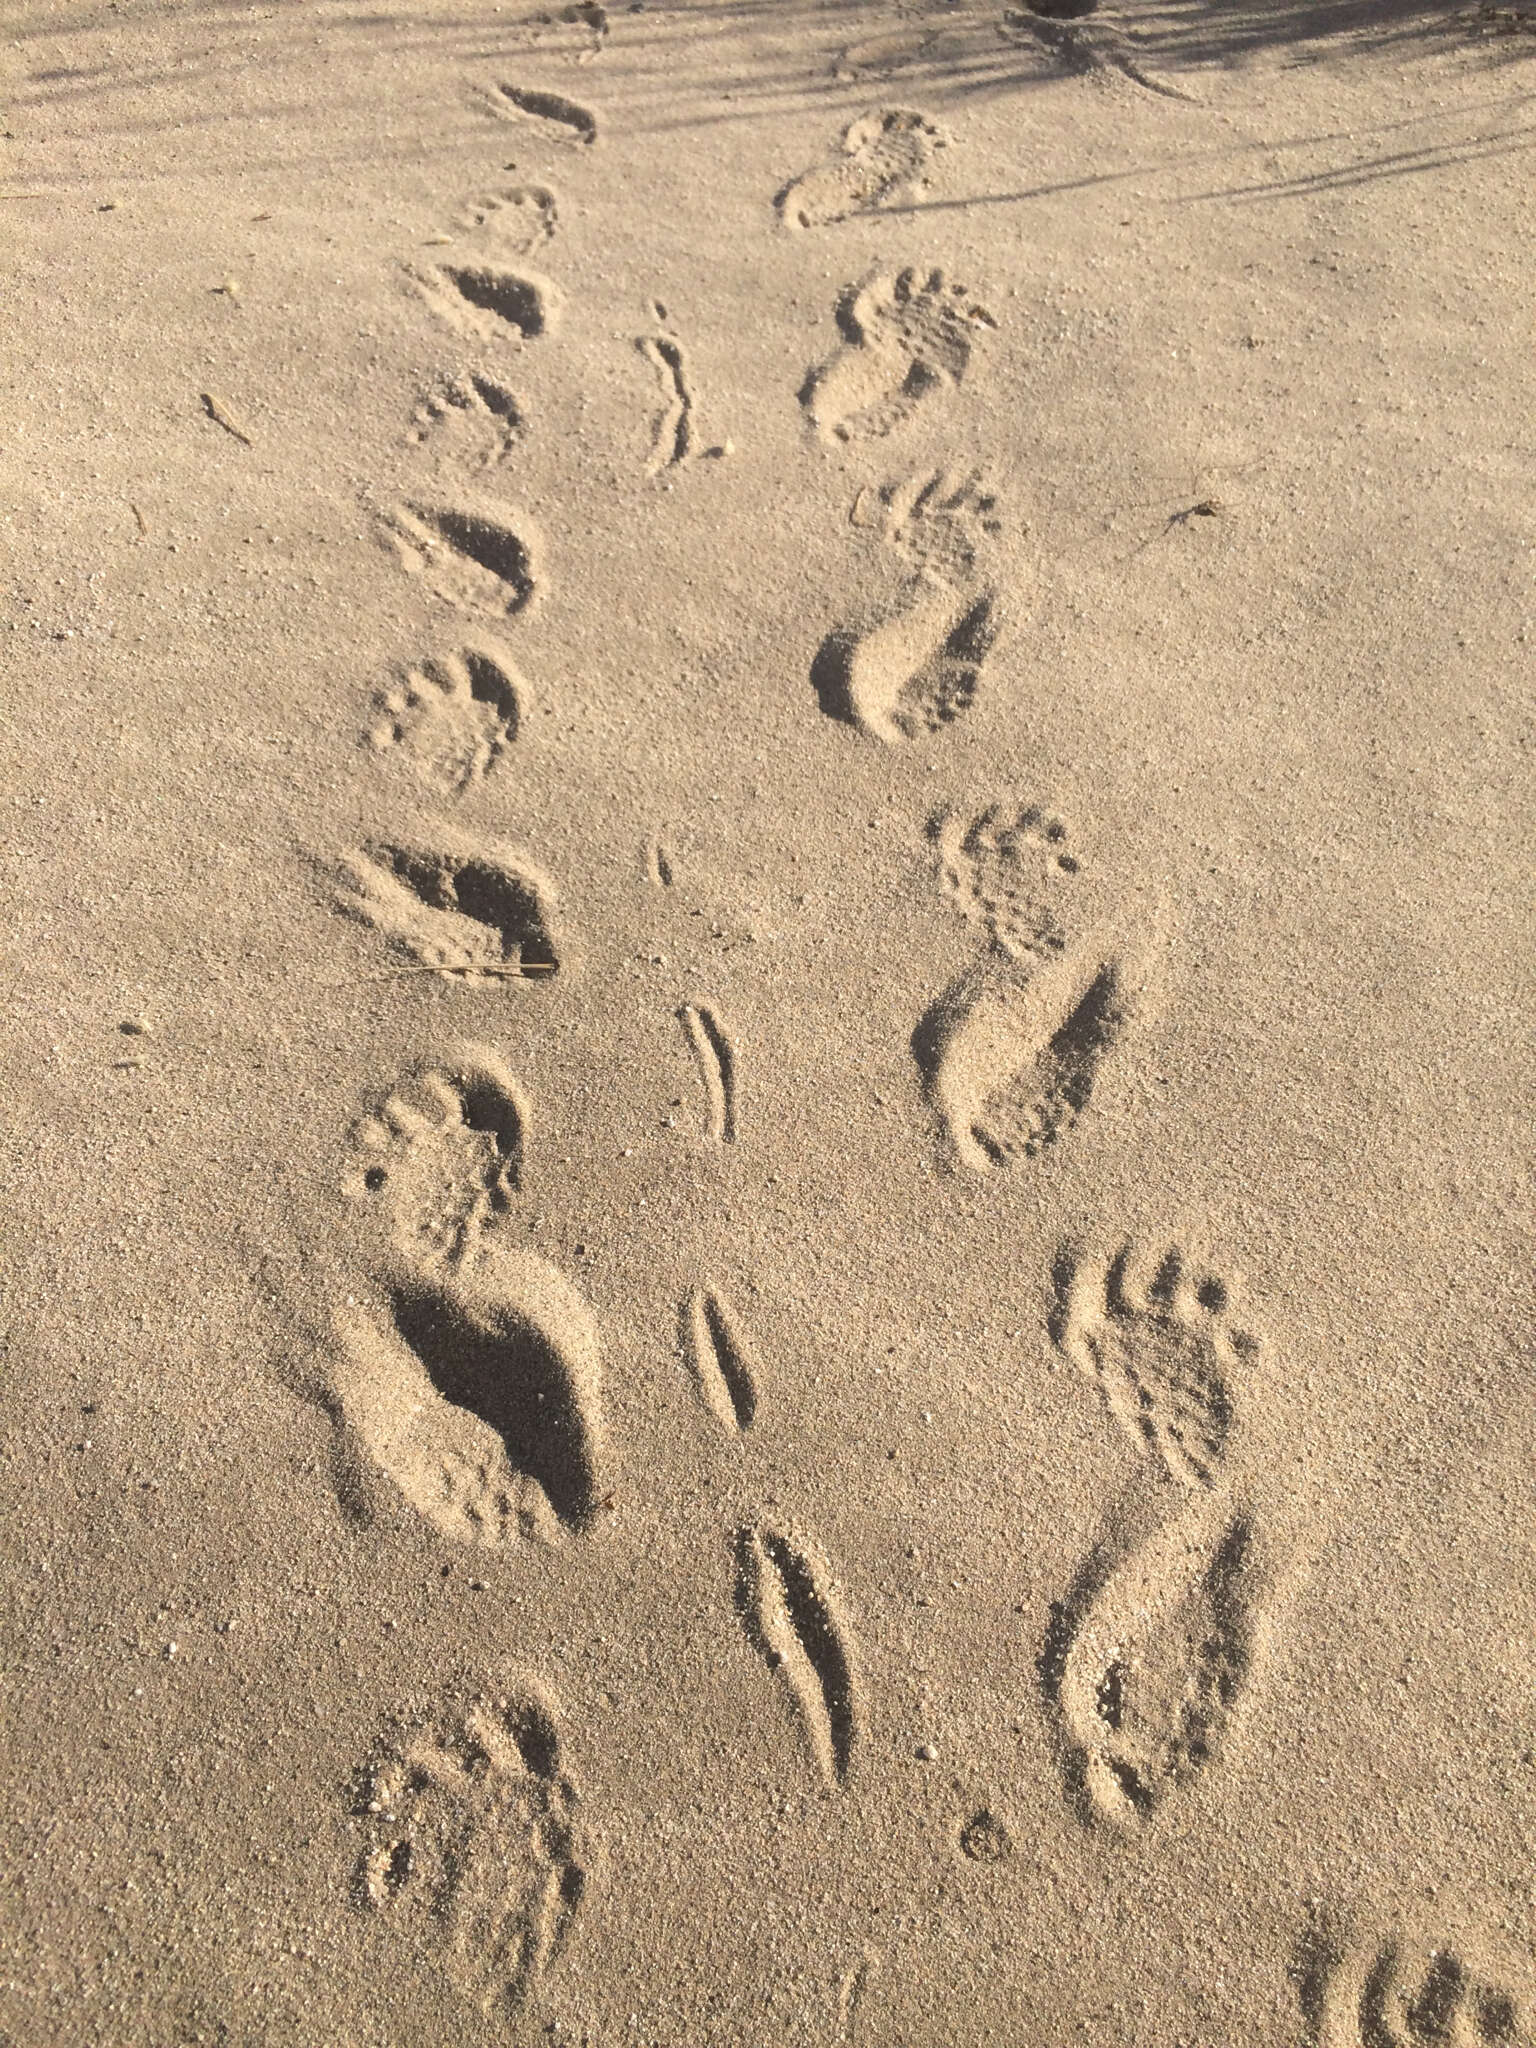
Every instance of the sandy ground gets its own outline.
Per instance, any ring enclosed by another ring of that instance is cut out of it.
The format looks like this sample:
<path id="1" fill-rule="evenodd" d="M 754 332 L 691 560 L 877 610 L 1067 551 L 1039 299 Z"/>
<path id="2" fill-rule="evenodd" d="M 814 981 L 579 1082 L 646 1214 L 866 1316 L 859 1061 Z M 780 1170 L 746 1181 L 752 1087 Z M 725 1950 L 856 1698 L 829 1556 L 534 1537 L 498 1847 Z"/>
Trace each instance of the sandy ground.
<path id="1" fill-rule="evenodd" d="M 5 279 L 0 924 L 5 1750 L 0 2041 L 34 2043 L 1024 2044 L 1156 2048 L 1536 2041 L 1536 1782 L 1530 1136 L 1536 23 L 1517 9 L 1145 0 L 1062 22 L 988 4 L 519 6 L 16 0 L 0 51 Z"/>

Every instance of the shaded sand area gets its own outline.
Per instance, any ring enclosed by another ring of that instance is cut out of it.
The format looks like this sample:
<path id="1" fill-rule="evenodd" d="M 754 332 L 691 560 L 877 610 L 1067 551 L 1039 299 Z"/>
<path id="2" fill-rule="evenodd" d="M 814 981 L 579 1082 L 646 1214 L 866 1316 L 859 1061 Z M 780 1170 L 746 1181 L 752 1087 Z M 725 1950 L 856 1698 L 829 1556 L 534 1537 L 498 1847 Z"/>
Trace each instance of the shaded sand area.
<path id="1" fill-rule="evenodd" d="M 31 2044 L 804 2044 L 1339 2048 L 1536 2042 L 1536 1644 L 1530 1184 L 1536 42 L 1528 9 L 1156 0 L 1086 9 L 821 5 L 14 3 L 0 50 L 5 278 L 0 955 L 4 1737 L 0 2041 Z"/>

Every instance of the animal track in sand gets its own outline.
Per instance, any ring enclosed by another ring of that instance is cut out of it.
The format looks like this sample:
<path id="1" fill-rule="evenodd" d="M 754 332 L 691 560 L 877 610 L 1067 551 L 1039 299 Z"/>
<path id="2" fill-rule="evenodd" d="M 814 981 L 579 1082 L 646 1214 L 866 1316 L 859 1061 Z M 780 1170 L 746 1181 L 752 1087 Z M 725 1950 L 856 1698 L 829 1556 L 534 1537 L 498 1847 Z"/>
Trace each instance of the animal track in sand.
<path id="1" fill-rule="evenodd" d="M 1184 1488 L 1214 1485 L 1233 1426 L 1236 1387 L 1259 1360 L 1260 1340 L 1232 1321 L 1230 1285 L 1214 1274 L 1192 1272 L 1178 1247 L 1170 1248 L 1150 1270 L 1141 1269 L 1128 1243 L 1106 1261 L 1064 1251 L 1055 1266 L 1056 1299 L 1050 1331 L 1057 1348 L 1097 1385 L 1110 1412 L 1137 1445 L 1157 1458 L 1171 1479 Z"/>
<path id="2" fill-rule="evenodd" d="M 862 1710 L 852 1668 L 846 1627 L 835 1609 L 825 1569 L 813 1563 L 807 1551 L 780 1531 L 763 1526 L 741 1529 L 736 1540 L 736 1605 L 750 1641 L 786 1685 L 818 1769 L 831 1785 L 847 1782 L 862 1724 Z"/>
<path id="3" fill-rule="evenodd" d="M 445 1537 L 485 1548 L 523 1538 L 554 1542 L 562 1529 L 581 1531 L 591 1523 L 600 1503 L 605 1455 L 601 1417 L 601 1352 L 596 1326 L 584 1301 L 557 1270 L 533 1254 L 501 1251 L 471 1278 L 436 1278 L 420 1271 L 392 1286 L 387 1321 L 351 1307 L 339 1320 L 340 1350 L 332 1399 L 350 1451 L 386 1476 L 415 1510 Z"/>
<path id="4" fill-rule="evenodd" d="M 424 967 L 467 978 L 551 978 L 561 965 L 552 930 L 552 892 L 546 880 L 509 850 L 423 847 L 378 841 L 369 843 L 343 863 L 344 888 L 339 907 L 373 927 Z"/>
<path id="5" fill-rule="evenodd" d="M 1310 1940 L 1304 1944 L 1298 1972 L 1311 2048 L 1475 2048 L 1532 2048 L 1536 2041 L 1536 2002 L 1528 1985 L 1517 1994 L 1497 1966 L 1491 1968 L 1459 1942 L 1394 1933 L 1384 1938 Z"/>
<path id="6" fill-rule="evenodd" d="M 484 1255 L 491 1235 L 508 1212 L 520 1185 L 528 1115 L 525 1098 L 510 1074 L 487 1048 L 475 1047 L 434 1065 L 425 1063 L 406 1075 L 354 1134 L 354 1164 L 345 1184 L 349 1196 L 379 1208 L 387 1217 L 392 1242 L 421 1270 L 472 1268 Z"/>
<path id="7" fill-rule="evenodd" d="M 737 1134 L 737 1056 L 733 1040 L 710 1008 L 690 1003 L 682 1006 L 677 1014 L 698 1067 L 706 1103 L 705 1132 L 712 1141 L 723 1143 L 735 1142 Z"/>
<path id="8" fill-rule="evenodd" d="M 380 718 L 367 735 L 371 746 L 382 755 L 399 748 L 423 780 L 447 796 L 457 796 L 490 773 L 513 743 L 531 705 L 531 689 L 503 650 L 488 642 L 468 643 L 457 653 L 424 660 L 379 694 L 377 705 Z"/>
<path id="9" fill-rule="evenodd" d="M 664 332 L 638 338 L 636 346 L 655 371 L 663 400 L 652 429 L 652 449 L 647 465 L 648 474 L 684 464 L 694 452 L 693 397 L 682 346 L 673 334 Z M 657 302 L 654 309 L 659 318 L 665 319 L 665 309 Z"/>
<path id="10" fill-rule="evenodd" d="M 925 277 L 910 267 L 892 276 L 884 273 L 845 293 L 836 314 L 845 342 L 833 357 L 807 377 L 800 394 L 802 406 L 823 435 L 842 441 L 887 435 L 908 420 L 923 402 L 963 381 L 978 341 L 998 324 L 967 287 L 934 268 Z"/>
<path id="11" fill-rule="evenodd" d="M 408 573 L 422 576 L 437 594 L 456 607 L 502 616 L 520 612 L 534 599 L 537 583 L 534 540 L 528 527 L 514 528 L 503 513 L 474 507 L 413 504 L 396 509 L 388 524 L 398 557 Z"/>
<path id="12" fill-rule="evenodd" d="M 393 1730 L 363 1772 L 356 1805 L 367 1835 L 353 1883 L 356 1904 L 411 1926 L 417 1944 L 435 1951 L 453 1987 L 489 2017 L 510 2019 L 523 2009 L 568 1941 L 588 1881 L 576 1838 L 577 1791 L 564 1771 L 555 1708 L 543 1689 L 526 1680 L 509 1696 L 478 1698 Z"/>
<path id="13" fill-rule="evenodd" d="M 981 925 L 996 951 L 1017 964 L 1043 960 L 1064 952 L 1075 910 L 1074 895 L 1082 867 L 1068 847 L 1068 827 L 1058 818 L 1031 804 L 1012 812 L 994 804 L 968 820 L 959 812 L 941 813 L 929 827 L 938 852 L 941 889 L 964 919 Z"/>
<path id="14" fill-rule="evenodd" d="M 963 1165 L 981 1171 L 1035 1157 L 1072 1129 L 1094 1094 L 1106 1063 L 1122 1045 L 1147 1006 L 1151 949 L 1121 953 L 1088 944 L 1033 973 L 987 959 L 965 972 L 924 1016 L 913 1035 L 913 1048 L 930 1098 Z"/>
<path id="15" fill-rule="evenodd" d="M 854 121 L 842 134 L 839 158 L 801 174 L 778 194 L 775 203 L 783 224 L 796 230 L 830 224 L 878 207 L 893 198 L 906 198 L 926 183 L 925 170 L 935 150 L 945 145 L 939 129 L 918 111 L 886 107 Z"/>
<path id="16" fill-rule="evenodd" d="M 758 1374 L 751 1349 L 732 1310 L 717 1290 L 697 1288 L 684 1303 L 682 1322 L 683 1346 L 703 1402 L 726 1429 L 739 1432 L 751 1427 L 758 1407 Z"/>
<path id="17" fill-rule="evenodd" d="M 824 712 L 855 726 L 866 735 L 890 746 L 937 732 L 963 714 L 976 698 L 983 665 L 999 631 L 1000 617 L 992 591 L 958 593 L 946 585 L 923 582 L 904 610 L 860 636 L 843 628 L 825 639 L 812 665 L 811 682 Z"/>
<path id="18" fill-rule="evenodd" d="M 553 286 L 539 277 L 488 263 L 452 263 L 409 273 L 426 304 L 456 332 L 482 341 L 531 340 L 548 333 L 558 315 L 559 302 Z"/>
<path id="19" fill-rule="evenodd" d="M 1069 1748 L 1071 1782 L 1094 1814 L 1120 1825 L 1153 1819 L 1169 1795 L 1216 1760 L 1249 1693 L 1263 1641 L 1271 1579 L 1251 1514 L 1219 1497 L 1196 1493 L 1175 1516 L 1107 1569 L 1096 1563 L 1056 1610 L 1041 1662 L 1042 1692 L 1058 1711 Z"/>
<path id="20" fill-rule="evenodd" d="M 989 570 L 992 545 L 1002 531 L 997 495 L 980 471 L 963 474 L 941 471 L 926 474 L 920 472 L 876 490 L 861 490 L 850 515 L 854 526 L 878 528 L 884 540 L 919 574 L 958 588 L 970 587 Z"/>
<path id="21" fill-rule="evenodd" d="M 420 446 L 434 431 L 464 429 L 472 431 L 482 444 L 476 467 L 485 470 L 504 462 L 524 435 L 526 423 L 521 406 L 510 389 L 476 372 L 447 382 L 426 396 L 416 410 L 407 440 Z"/>
<path id="22" fill-rule="evenodd" d="M 540 126 L 549 136 L 583 146 L 592 146 L 598 138 L 599 126 L 596 113 L 559 92 L 502 82 L 487 89 L 482 102 L 499 118 L 531 122 Z"/>
<path id="23" fill-rule="evenodd" d="M 553 237 L 558 225 L 558 205 L 555 193 L 546 185 L 518 184 L 468 200 L 456 218 L 456 224 L 467 232 L 478 232 L 505 254 L 527 257 Z"/>

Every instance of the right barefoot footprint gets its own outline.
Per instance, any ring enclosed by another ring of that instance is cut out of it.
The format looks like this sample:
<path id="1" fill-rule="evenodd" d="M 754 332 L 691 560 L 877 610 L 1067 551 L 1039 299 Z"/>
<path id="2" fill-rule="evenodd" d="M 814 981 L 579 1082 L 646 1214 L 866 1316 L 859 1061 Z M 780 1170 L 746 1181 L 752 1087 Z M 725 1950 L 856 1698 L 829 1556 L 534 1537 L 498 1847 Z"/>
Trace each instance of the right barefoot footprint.
<path id="1" fill-rule="evenodd" d="M 821 433 L 841 441 L 887 435 L 908 420 L 923 401 L 962 382 L 979 339 L 998 323 L 965 287 L 936 268 L 923 277 L 913 268 L 891 276 L 881 275 L 846 296 L 837 316 L 846 341 L 834 357 L 805 381 L 800 400 Z"/>
<path id="2" fill-rule="evenodd" d="M 1064 952 L 1070 929 L 1082 921 L 1075 901 L 1082 864 L 1069 847 L 1069 829 L 1061 819 L 1032 804 L 1012 810 L 995 804 L 968 819 L 958 811 L 940 814 L 929 828 L 939 854 L 941 886 L 962 918 L 981 925 L 995 949 L 1011 961 L 1026 963 Z"/>
<path id="3" fill-rule="evenodd" d="M 925 182 L 924 172 L 933 152 L 944 144 L 937 127 L 913 110 L 885 108 L 857 120 L 846 129 L 841 140 L 841 156 L 834 163 L 805 172 L 779 194 L 775 204 L 786 227 L 802 229 L 833 223 L 877 208 L 890 198 L 906 196 Z"/>
<path id="4" fill-rule="evenodd" d="M 1233 1425 L 1236 1385 L 1259 1359 L 1260 1340 L 1231 1320 L 1229 1285 L 1213 1274 L 1193 1274 L 1178 1247 L 1169 1249 L 1148 1276 L 1138 1277 L 1131 1247 L 1125 1244 L 1106 1263 L 1064 1254 L 1056 1266 L 1058 1298 L 1051 1336 L 1064 1355 L 1097 1384 L 1111 1414 L 1136 1443 L 1159 1460 L 1170 1478 L 1183 1487 L 1212 1486 L 1225 1456 Z"/>
<path id="5" fill-rule="evenodd" d="M 490 773 L 515 739 L 530 707 L 530 688 L 505 651 L 489 642 L 470 642 L 457 653 L 424 660 L 381 693 L 376 706 L 381 715 L 367 736 L 374 750 L 382 755 L 399 746 L 424 781 L 445 795 L 457 796 Z"/>

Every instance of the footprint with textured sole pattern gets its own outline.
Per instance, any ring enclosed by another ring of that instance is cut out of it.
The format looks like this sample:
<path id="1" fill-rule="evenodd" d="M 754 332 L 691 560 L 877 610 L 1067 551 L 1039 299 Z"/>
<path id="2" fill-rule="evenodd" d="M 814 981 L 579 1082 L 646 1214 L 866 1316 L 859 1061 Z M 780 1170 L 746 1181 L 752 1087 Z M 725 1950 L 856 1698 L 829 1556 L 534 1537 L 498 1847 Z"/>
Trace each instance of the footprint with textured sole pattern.
<path id="1" fill-rule="evenodd" d="M 435 1953 L 454 1988 L 488 2017 L 508 2021 L 523 2011 L 569 1941 L 588 1882 L 577 1826 L 578 1793 L 564 1770 L 556 1709 L 548 1693 L 532 1679 L 521 1679 L 510 1692 L 476 1697 L 391 1728 L 360 1775 L 354 1810 L 366 1839 L 354 1872 L 353 1899 L 360 1908 L 411 1927 L 413 1944 Z"/>
<path id="2" fill-rule="evenodd" d="M 597 142 L 599 130 L 598 118 L 592 110 L 556 91 L 513 83 L 501 83 L 485 89 L 480 103 L 499 118 L 528 123 L 553 139 L 588 147 Z"/>
<path id="3" fill-rule="evenodd" d="M 974 815 L 954 811 L 939 813 L 928 829 L 938 852 L 940 888 L 960 915 L 983 929 L 992 948 L 1005 959 L 1023 966 L 1061 955 L 1083 922 L 1077 899 L 1081 890 L 1081 862 L 1071 847 L 1068 826 L 1035 803 L 1016 807 L 995 804 Z"/>

